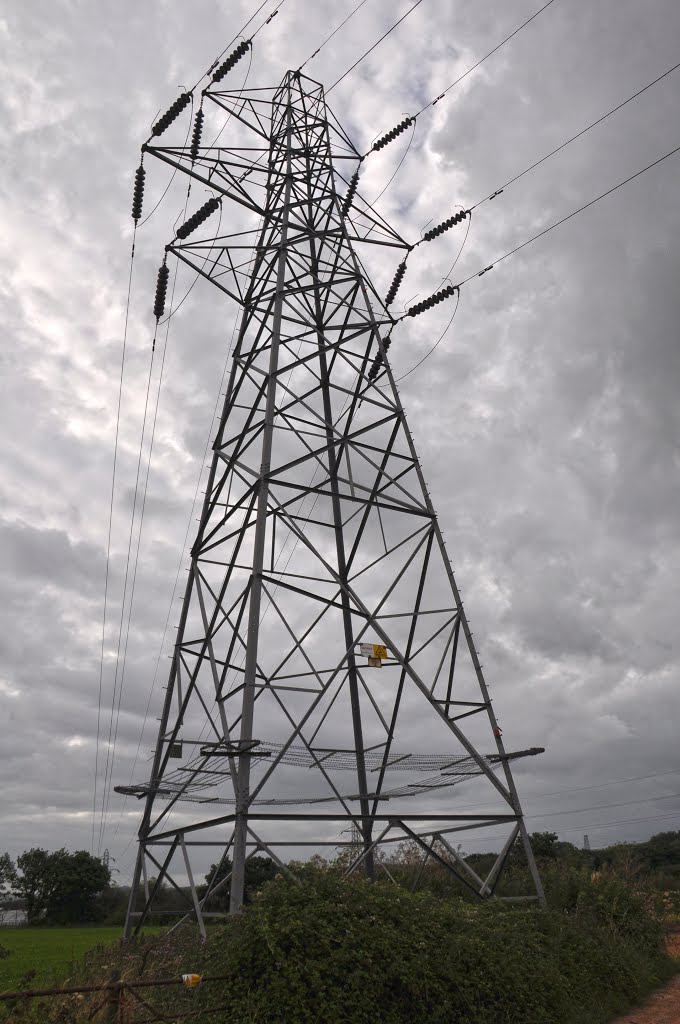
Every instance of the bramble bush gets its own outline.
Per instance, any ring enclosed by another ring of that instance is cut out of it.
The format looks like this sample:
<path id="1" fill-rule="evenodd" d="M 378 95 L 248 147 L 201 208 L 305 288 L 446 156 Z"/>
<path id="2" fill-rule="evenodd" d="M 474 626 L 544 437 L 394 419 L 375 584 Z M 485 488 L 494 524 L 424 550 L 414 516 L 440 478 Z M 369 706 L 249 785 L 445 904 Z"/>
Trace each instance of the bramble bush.
<path id="1" fill-rule="evenodd" d="M 338 871 L 307 866 L 300 871 L 301 884 L 279 877 L 263 886 L 240 916 L 210 930 L 206 944 L 198 945 L 194 928 L 180 929 L 172 937 L 145 943 L 143 961 L 134 947 L 107 954 L 106 969 L 116 964 L 125 976 L 167 977 L 189 971 L 226 976 L 227 980 L 186 994 L 163 990 L 153 996 L 158 1012 L 178 1012 L 189 1000 L 193 1009 L 225 1007 L 220 1018 L 226 1024 L 405 1024 L 426 1019 L 436 1024 L 602 1024 L 632 1005 L 673 971 L 663 950 L 661 925 L 646 912 L 643 902 L 617 879 L 548 868 L 544 875 L 552 907 L 497 903 L 478 904 L 425 891 L 414 893 L 387 882 L 369 883 L 360 877 L 344 880 Z"/>
<path id="2" fill-rule="evenodd" d="M 618 878 L 560 869 L 557 864 L 543 871 L 551 906 L 497 903 L 473 904 L 454 895 L 445 897 L 426 890 L 414 893 L 388 882 L 370 883 L 359 877 L 345 880 L 337 870 L 306 866 L 299 871 L 300 884 L 280 876 L 265 884 L 242 914 L 210 929 L 206 943 L 198 943 L 195 928 L 187 927 L 143 945 L 107 950 L 99 968 L 103 978 L 115 966 L 128 978 L 177 976 L 188 971 L 225 976 L 226 980 L 187 993 L 167 988 L 153 993 L 153 1005 L 160 1014 L 222 1007 L 219 1019 L 225 1024 L 408 1024 L 426 1019 L 437 1024 L 603 1024 L 631 1006 L 673 972 L 663 949 L 661 925 L 645 910 L 644 901 Z M 80 1021 L 75 1008 L 60 1021 Z M 97 968 L 90 964 L 90 979 Z"/>
<path id="3" fill-rule="evenodd" d="M 441 899 L 427 892 L 411 893 L 387 883 L 370 884 L 361 878 L 346 881 L 333 872 L 305 871 L 302 886 L 282 879 L 267 886 L 237 923 L 214 968 L 231 976 L 225 989 L 245 1016 L 269 1022 L 391 1024 L 428 1019 L 435 1024 L 500 1024 L 592 1024 L 609 1020 L 669 974 L 659 925 L 647 916 L 640 902 L 613 878 L 602 884 L 584 879 L 569 911 L 490 904 L 475 906 L 458 899 Z"/>

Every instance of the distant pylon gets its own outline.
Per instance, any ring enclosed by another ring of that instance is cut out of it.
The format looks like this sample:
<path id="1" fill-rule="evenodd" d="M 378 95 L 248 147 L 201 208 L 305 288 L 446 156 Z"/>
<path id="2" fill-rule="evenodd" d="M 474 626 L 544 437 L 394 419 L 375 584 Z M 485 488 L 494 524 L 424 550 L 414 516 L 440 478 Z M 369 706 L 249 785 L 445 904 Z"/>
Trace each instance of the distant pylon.
<path id="1" fill-rule="evenodd" d="M 585 834 L 583 838 L 583 849 L 587 851 L 591 850 L 590 840 L 589 839 L 589 835 Z"/>
<path id="2" fill-rule="evenodd" d="M 362 266 L 355 247 L 360 242 L 405 251 L 411 246 L 364 202 L 355 185 L 341 199 L 336 164 L 355 166 L 359 153 L 327 110 L 322 85 L 291 71 L 277 90 L 230 91 L 212 87 L 204 94 L 252 137 L 220 148 L 144 146 L 146 152 L 209 186 L 223 206 L 229 200 L 261 219 L 258 228 L 187 239 L 218 206 L 211 198 L 181 229 L 167 250 L 215 285 L 241 312 L 238 333 L 186 588 L 150 780 L 117 790 L 145 799 L 126 932 L 143 926 L 162 883 L 188 877 L 187 916 L 195 916 L 202 931 L 211 898 L 229 884 L 231 911 L 241 909 L 247 857 L 264 851 L 285 869 L 285 852 L 337 846 L 344 826 L 359 829 L 362 847 L 346 870 L 377 871 L 372 853 L 379 847 L 411 838 L 482 899 L 493 897 L 509 851 L 520 836 L 534 883 L 528 898 L 544 899 L 510 766 L 510 759 L 539 751 L 506 752 L 436 516 L 386 355 L 386 333 L 395 322 Z M 502 847 L 490 875 L 482 880 L 463 860 L 436 852 L 457 832 L 503 825 Z M 496 799 L 495 812 L 461 813 L 451 804 L 452 786 L 476 778 L 481 806 Z M 202 897 L 195 886 L 197 864 L 216 848 L 218 867 Z M 155 316 L 162 317 L 167 273 L 161 268 Z"/>

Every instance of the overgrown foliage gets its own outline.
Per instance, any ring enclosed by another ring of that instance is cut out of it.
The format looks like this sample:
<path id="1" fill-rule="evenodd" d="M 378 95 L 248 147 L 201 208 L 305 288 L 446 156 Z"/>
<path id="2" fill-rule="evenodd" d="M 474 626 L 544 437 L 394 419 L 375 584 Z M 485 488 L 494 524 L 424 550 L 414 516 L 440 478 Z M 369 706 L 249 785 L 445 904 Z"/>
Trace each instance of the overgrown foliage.
<path id="1" fill-rule="evenodd" d="M 545 876 L 552 908 L 500 903 L 472 904 L 457 897 L 442 897 L 428 891 L 414 893 L 388 882 L 369 883 L 361 878 L 344 879 L 338 868 L 303 867 L 298 884 L 280 875 L 266 884 L 240 916 L 210 930 L 206 944 L 199 944 L 193 926 L 147 944 L 108 950 L 99 961 L 99 977 L 106 978 L 115 967 L 127 978 L 170 977 L 193 971 L 226 978 L 188 993 L 174 987 L 144 992 L 158 1013 L 172 1015 L 204 1008 L 217 1011 L 224 1024 L 399 1024 L 424 1020 L 445 1024 L 604 1024 L 670 975 L 672 969 L 662 946 L 662 929 L 640 897 L 614 875 L 591 876 L 586 872 L 569 872 L 557 863 Z M 84 1020 L 90 1006 L 72 1003 L 59 1009 L 61 1022 Z M 86 977 L 91 980 L 98 969 L 91 963 Z"/>

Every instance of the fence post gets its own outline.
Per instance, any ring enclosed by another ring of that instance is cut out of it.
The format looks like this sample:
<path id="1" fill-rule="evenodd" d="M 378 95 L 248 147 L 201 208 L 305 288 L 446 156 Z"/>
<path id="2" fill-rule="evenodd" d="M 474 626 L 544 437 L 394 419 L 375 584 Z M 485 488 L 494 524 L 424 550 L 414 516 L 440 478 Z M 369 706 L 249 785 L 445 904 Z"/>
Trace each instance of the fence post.
<path id="1" fill-rule="evenodd" d="M 104 1008 L 104 1020 L 109 1024 L 124 1024 L 122 1012 L 122 1004 L 123 984 L 120 979 L 120 972 L 113 969 L 110 980 L 111 988 L 109 989 L 108 998 Z"/>

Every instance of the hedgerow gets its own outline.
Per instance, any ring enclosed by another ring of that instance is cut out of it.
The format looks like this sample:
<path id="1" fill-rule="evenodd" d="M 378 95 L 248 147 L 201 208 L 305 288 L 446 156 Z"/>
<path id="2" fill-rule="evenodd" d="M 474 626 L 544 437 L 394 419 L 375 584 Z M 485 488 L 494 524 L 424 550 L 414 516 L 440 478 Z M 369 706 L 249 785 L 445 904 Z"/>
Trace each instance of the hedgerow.
<path id="1" fill-rule="evenodd" d="M 243 1024 L 408 1024 L 427 1020 L 433 1024 L 603 1024 L 624 1011 L 673 972 L 664 952 L 660 925 L 647 912 L 642 901 L 615 878 L 566 878 L 547 879 L 553 906 L 544 910 L 534 905 L 499 903 L 472 904 L 457 897 L 443 897 L 427 891 L 413 893 L 387 882 L 370 883 L 360 878 L 345 880 L 337 871 L 306 868 L 299 884 L 280 877 L 264 886 L 241 915 L 211 929 L 206 943 L 199 942 L 194 928 L 184 928 L 167 939 L 112 951 L 101 971 L 117 966 L 127 978 L 170 976 L 193 971 L 227 978 L 189 993 L 166 988 L 153 995 L 153 1006 L 165 1015 L 221 1007 L 220 1013 L 204 1018 Z"/>

